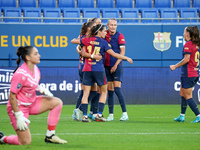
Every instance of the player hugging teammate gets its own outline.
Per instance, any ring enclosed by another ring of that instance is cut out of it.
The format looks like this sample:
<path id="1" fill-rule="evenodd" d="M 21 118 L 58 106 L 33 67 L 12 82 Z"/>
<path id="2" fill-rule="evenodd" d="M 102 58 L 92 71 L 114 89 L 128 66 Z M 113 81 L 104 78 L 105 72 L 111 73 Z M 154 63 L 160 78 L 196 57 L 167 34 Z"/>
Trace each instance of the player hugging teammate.
<path id="1" fill-rule="evenodd" d="M 88 99 L 89 95 L 87 87 L 88 86 L 92 86 L 96 83 L 102 88 L 101 86 L 106 85 L 106 91 L 104 94 L 101 89 L 101 96 L 99 100 L 98 107 L 98 114 L 95 120 L 98 121 L 110 121 L 114 120 L 113 114 L 114 102 L 114 92 L 117 94 L 123 113 L 120 119 L 122 122 L 128 120 L 128 116 L 126 110 L 125 99 L 121 91 L 122 73 L 123 73 L 122 68 L 122 60 L 125 57 L 121 57 L 125 54 L 125 41 L 124 36 L 120 33 L 116 31 L 117 27 L 117 22 L 114 18 L 108 19 L 108 30 L 107 32 L 104 25 L 100 26 L 102 24 L 97 24 L 95 27 L 99 26 L 95 33 L 91 30 L 89 35 L 85 38 L 80 39 L 81 46 L 84 47 L 85 45 L 85 51 L 92 56 L 84 56 L 82 51 L 81 55 L 85 57 L 84 60 L 84 67 L 87 66 L 86 61 L 86 59 L 88 64 L 88 59 L 93 61 L 88 65 L 92 67 L 89 69 L 83 70 L 83 75 L 85 78 L 89 76 L 91 78 L 95 78 L 95 80 L 100 79 L 100 77 L 92 77 L 91 75 L 87 75 L 89 71 L 92 72 L 100 72 L 105 69 L 106 79 L 108 79 L 108 89 L 107 86 L 106 81 L 101 80 L 105 83 L 103 84 L 94 81 L 90 83 L 84 83 L 84 90 L 85 96 L 83 96 L 82 101 L 81 109 L 83 112 L 83 121 L 80 116 L 82 115 L 79 109 L 74 109 L 74 116 L 77 120 L 81 120 L 84 122 L 89 122 L 90 113 L 87 117 L 87 109 Z M 106 120 L 105 118 L 99 119 L 102 115 L 107 96 L 107 89 L 108 91 L 109 116 Z M 113 56 L 107 52 L 108 48 L 104 46 L 108 44 L 100 44 L 104 41 L 109 42 L 109 49 L 112 49 L 118 55 Z M 101 53 L 102 60 L 97 60 L 99 63 L 95 62 L 94 55 Z M 105 65 L 102 70 L 97 70 L 91 68 L 98 68 L 98 67 L 94 65 L 99 65 L 100 61 L 103 63 L 99 66 Z M 97 42 L 96 39 L 101 39 L 101 42 Z M 119 59 L 118 54 L 122 54 Z M 92 37 L 96 37 L 93 40 Z M 94 27 L 91 29 L 95 30 Z M 104 78 L 103 74 L 101 77 Z M 105 28 L 105 33 L 103 32 Z M 73 44 L 73 39 L 72 42 Z M 78 44 L 80 43 L 75 43 Z M 80 95 L 79 98 L 80 100 Z"/>

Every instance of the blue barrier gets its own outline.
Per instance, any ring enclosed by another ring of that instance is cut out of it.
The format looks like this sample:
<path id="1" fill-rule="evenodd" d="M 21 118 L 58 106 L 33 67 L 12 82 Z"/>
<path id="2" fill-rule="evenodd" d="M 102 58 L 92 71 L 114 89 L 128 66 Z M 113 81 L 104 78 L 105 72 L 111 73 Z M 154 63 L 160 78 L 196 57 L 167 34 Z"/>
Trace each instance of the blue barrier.
<path id="1" fill-rule="evenodd" d="M 16 52 L 17 47 L 27 45 L 32 45 L 38 48 L 39 52 L 41 55 L 41 62 L 38 66 L 47 67 L 53 67 L 57 66 L 62 67 L 72 67 L 78 66 L 78 55 L 75 49 L 76 45 L 70 43 L 70 41 L 74 38 L 78 37 L 80 31 L 81 25 L 51 24 L 0 24 L 1 31 L 0 44 L 1 55 L 0 56 L 0 66 L 8 67 L 9 66 L 16 66 L 15 60 L 17 59 Z M 184 42 L 183 36 L 183 32 L 185 27 L 192 24 L 172 25 L 163 24 L 151 25 L 118 25 L 118 31 L 124 34 L 126 42 L 126 55 L 132 58 L 134 61 L 133 66 L 124 61 L 124 66 L 143 67 L 166 67 L 170 65 L 175 63 L 181 59 L 181 54 Z M 199 28 L 200 25 L 196 24 Z"/>
<path id="2" fill-rule="evenodd" d="M 179 97 L 180 83 L 179 79 L 180 77 L 180 68 L 172 72 L 169 68 L 155 68 L 145 67 L 141 68 L 135 67 L 124 67 L 124 73 L 122 86 L 122 90 L 125 96 L 127 104 L 180 104 L 180 95 Z M 62 99 L 64 104 L 75 104 L 80 91 L 80 88 L 78 72 L 78 68 L 70 67 L 52 67 L 46 68 L 40 67 L 41 75 L 40 86 L 47 88 L 56 96 Z M 15 68 L 11 67 L 7 68 L 8 67 L 0 67 L 0 104 L 6 103 L 8 99 L 10 85 L 10 81 L 13 74 L 12 73 Z M 200 87 L 200 82 L 194 87 L 193 96 L 197 103 L 199 101 Z M 115 96 L 115 103 L 118 104 L 118 100 Z"/>

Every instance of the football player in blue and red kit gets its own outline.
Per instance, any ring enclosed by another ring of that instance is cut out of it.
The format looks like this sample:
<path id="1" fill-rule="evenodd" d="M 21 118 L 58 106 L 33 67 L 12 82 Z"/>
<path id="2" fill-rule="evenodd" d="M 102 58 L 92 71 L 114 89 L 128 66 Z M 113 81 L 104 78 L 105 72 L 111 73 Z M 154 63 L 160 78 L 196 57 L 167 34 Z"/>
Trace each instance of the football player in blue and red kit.
<path id="1" fill-rule="evenodd" d="M 73 110 L 74 114 L 72 115 L 72 119 L 79 121 L 80 120 L 81 122 L 82 118 L 82 112 L 80 111 L 81 109 L 81 101 L 83 94 L 83 89 L 82 80 L 83 74 L 82 69 L 84 64 L 82 59 L 84 58 L 81 55 L 81 51 L 79 45 L 78 45 L 76 49 L 80 56 L 81 60 L 80 59 L 81 64 L 79 68 L 79 73 L 81 85 L 81 91 L 79 96 L 77 100 L 76 109 Z M 89 112 L 88 117 L 89 119 L 95 120 L 97 113 L 98 103 L 100 95 L 101 92 L 99 87 L 98 87 L 96 83 L 92 86 L 89 98 L 89 102 L 91 100 L 90 114 Z M 92 26 L 96 25 L 97 24 L 102 24 L 100 19 L 96 17 L 95 17 L 91 19 L 90 19 L 85 23 L 83 25 L 81 29 L 81 32 L 79 38 L 75 39 L 72 40 L 71 43 L 76 44 L 80 44 L 80 40 L 81 38 L 85 38 L 86 36 L 89 32 Z"/>
<path id="2" fill-rule="evenodd" d="M 107 83 L 103 60 L 104 59 L 98 60 L 93 59 L 94 54 L 101 54 L 103 59 L 104 57 L 104 53 L 106 52 L 115 57 L 119 59 L 124 59 L 128 61 L 128 62 L 132 64 L 133 62 L 131 58 L 124 56 L 114 52 L 109 46 L 107 41 L 101 38 L 105 38 L 106 32 L 106 28 L 103 24 L 98 24 L 92 28 L 87 38 L 82 39 L 81 44 L 82 47 L 83 45 L 82 52 L 82 56 L 85 57 L 85 62 L 83 70 L 84 74 L 83 75 L 84 95 L 83 93 L 82 103 L 83 117 L 82 121 L 85 122 L 90 122 L 90 121 L 87 116 L 88 100 L 90 90 L 92 85 L 96 82 L 99 87 L 100 85 L 101 93 L 101 94 L 98 105 L 98 114 L 96 118 L 96 121 L 106 121 L 102 114 L 105 104 L 107 96 Z M 90 57 L 86 57 L 88 56 L 85 54 L 90 54 Z"/>
<path id="3" fill-rule="evenodd" d="M 81 55 L 81 53 L 80 46 L 78 45 L 76 49 L 80 56 L 79 57 L 79 62 L 80 60 L 79 67 L 79 74 L 81 86 L 81 91 L 78 97 L 76 105 L 76 109 L 73 110 L 72 120 L 73 119 L 78 121 L 82 121 L 82 112 L 80 111 L 81 109 L 81 101 L 83 94 L 84 85 L 82 85 L 83 74 L 82 70 L 84 65 L 84 59 Z M 101 95 L 97 94 L 97 86 L 95 83 L 94 86 L 92 86 L 89 98 L 90 101 L 91 99 L 91 108 L 92 108 L 94 112 L 91 119 L 95 120 L 95 118 L 97 113 L 98 101 L 100 96 Z M 92 20 L 87 22 L 82 25 L 81 32 L 79 38 L 75 39 L 74 39 L 70 42 L 74 44 L 80 44 L 80 40 L 83 38 L 85 38 L 88 34 L 92 26 L 95 26 L 96 24 L 94 20 Z M 100 59 L 102 57 L 96 56 Z M 94 114 L 95 116 L 94 118 L 93 116 Z"/>
<path id="4" fill-rule="evenodd" d="M 121 59 L 118 59 L 114 57 L 107 53 L 105 53 L 105 66 L 106 74 L 108 82 L 108 99 L 109 115 L 107 119 L 107 121 L 113 121 L 114 119 L 113 113 L 114 111 L 114 92 L 117 96 L 123 113 L 121 118 L 119 119 L 122 121 L 124 121 L 128 120 L 128 116 L 126 108 L 126 104 L 124 96 L 121 90 L 121 86 L 123 73 L 123 63 Z M 116 19 L 112 18 L 111 17 L 108 21 L 107 26 L 108 28 L 107 33 L 105 38 L 106 40 L 110 45 L 113 51 L 122 55 L 125 55 L 125 39 L 122 33 L 118 32 L 117 29 L 117 23 Z"/>
<path id="5" fill-rule="evenodd" d="M 180 62 L 175 65 L 170 65 L 170 68 L 172 71 L 179 67 L 181 67 L 181 86 L 180 90 L 181 102 L 181 113 L 178 118 L 174 118 L 174 121 L 180 122 L 184 122 L 185 120 L 185 114 L 187 106 L 188 105 L 190 106 L 191 110 L 195 113 L 196 117 L 196 119 L 191 123 L 195 123 L 200 122 L 200 113 L 198 107 L 196 103 L 192 97 L 192 94 L 193 88 L 199 79 L 199 49 L 200 43 L 199 32 L 199 28 L 196 26 L 189 26 L 185 28 L 184 33 L 184 37 L 185 41 L 187 41 L 184 46 L 182 54 L 183 54 L 183 58 Z"/>

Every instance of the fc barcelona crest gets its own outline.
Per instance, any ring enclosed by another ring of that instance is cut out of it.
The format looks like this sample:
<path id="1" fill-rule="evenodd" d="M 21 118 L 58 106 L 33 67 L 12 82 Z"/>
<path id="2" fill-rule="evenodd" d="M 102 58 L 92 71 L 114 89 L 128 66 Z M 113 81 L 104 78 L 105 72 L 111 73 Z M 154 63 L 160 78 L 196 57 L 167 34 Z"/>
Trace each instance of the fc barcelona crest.
<path id="1" fill-rule="evenodd" d="M 164 52 L 162 51 L 168 50 L 171 46 L 171 41 L 170 37 L 171 33 L 167 32 L 162 32 L 164 33 L 158 32 L 154 32 L 154 37 L 153 44 L 155 49 Z"/>

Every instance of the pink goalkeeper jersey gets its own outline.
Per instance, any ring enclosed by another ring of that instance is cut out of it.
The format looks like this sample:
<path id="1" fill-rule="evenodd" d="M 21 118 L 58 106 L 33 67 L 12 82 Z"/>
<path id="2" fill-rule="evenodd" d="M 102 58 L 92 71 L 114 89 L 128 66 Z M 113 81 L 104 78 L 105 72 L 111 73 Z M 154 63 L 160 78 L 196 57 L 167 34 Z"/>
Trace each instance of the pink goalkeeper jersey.
<path id="1" fill-rule="evenodd" d="M 17 70 L 14 74 L 11 80 L 11 91 L 16 94 L 16 98 L 17 98 L 19 104 L 25 105 L 29 105 L 35 101 L 36 97 L 36 89 L 38 86 L 38 85 L 40 78 L 40 72 L 37 66 L 35 65 L 34 69 L 34 73 L 32 74 L 28 67 L 26 63 L 23 63 Z"/>

